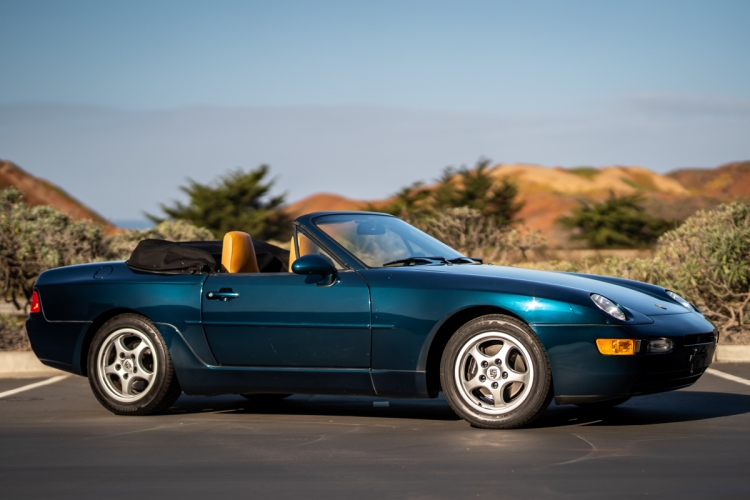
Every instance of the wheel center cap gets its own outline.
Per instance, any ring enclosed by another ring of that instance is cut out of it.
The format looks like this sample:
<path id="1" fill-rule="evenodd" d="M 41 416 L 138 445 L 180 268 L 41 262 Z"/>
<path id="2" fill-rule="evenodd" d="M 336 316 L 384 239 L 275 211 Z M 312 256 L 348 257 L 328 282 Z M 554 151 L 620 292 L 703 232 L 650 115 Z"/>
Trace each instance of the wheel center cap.
<path id="1" fill-rule="evenodd" d="M 492 380 L 496 380 L 500 378 L 501 374 L 500 370 L 496 367 L 493 366 L 488 369 L 487 370 L 487 377 L 491 379 Z"/>
<path id="2" fill-rule="evenodd" d="M 131 360 L 125 360 L 123 363 L 123 367 L 125 371 L 131 372 L 133 367 Z"/>

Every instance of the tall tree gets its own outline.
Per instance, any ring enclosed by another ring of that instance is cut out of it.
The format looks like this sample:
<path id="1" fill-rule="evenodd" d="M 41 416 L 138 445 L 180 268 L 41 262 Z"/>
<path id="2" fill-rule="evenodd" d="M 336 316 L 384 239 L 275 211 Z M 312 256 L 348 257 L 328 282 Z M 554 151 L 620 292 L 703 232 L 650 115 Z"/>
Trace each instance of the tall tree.
<path id="1" fill-rule="evenodd" d="M 612 191 L 608 199 L 600 203 L 596 202 L 590 203 L 581 200 L 581 206 L 574 208 L 571 216 L 558 219 L 559 223 L 568 228 L 574 230 L 573 239 L 585 240 L 591 248 L 633 248 L 653 245 L 659 236 L 675 226 L 675 222 L 655 217 L 647 213 L 643 205 L 643 198 L 639 193 L 617 197 Z"/>
<path id="2" fill-rule="evenodd" d="M 442 209 L 458 207 L 468 207 L 479 211 L 482 215 L 491 219 L 499 226 L 508 225 L 517 215 L 524 204 L 517 201 L 518 189 L 514 183 L 505 177 L 497 181 L 492 178 L 489 170 L 490 160 L 481 158 L 473 170 L 464 166 L 454 173 L 449 168 L 445 171 L 436 195 L 437 208 Z"/>
<path id="3" fill-rule="evenodd" d="M 424 216 L 426 211 L 430 210 L 429 203 L 430 193 L 429 188 L 425 187 L 423 182 L 419 181 L 401 189 L 386 203 L 368 203 L 364 209 L 368 211 L 383 212 L 398 216 L 404 218 L 420 218 Z"/>
<path id="4" fill-rule="evenodd" d="M 168 219 L 179 220 L 186 220 L 197 226 L 207 228 L 218 238 L 222 238 L 226 232 L 236 230 L 248 232 L 253 238 L 265 240 L 286 238 L 290 233 L 290 219 L 281 208 L 285 199 L 285 194 L 269 198 L 269 192 L 273 186 L 274 180 L 263 182 L 270 169 L 266 164 L 248 172 L 240 168 L 220 177 L 217 182 L 205 185 L 188 178 L 188 185 L 179 187 L 189 198 L 189 203 L 175 202 L 173 206 L 160 205 L 162 211 L 166 214 Z M 146 214 L 148 218 L 155 222 L 160 222 L 165 219 Z"/>
<path id="5" fill-rule="evenodd" d="M 434 217 L 436 213 L 454 208 L 466 207 L 476 210 L 499 226 L 508 225 L 515 219 L 523 204 L 517 201 L 518 189 L 514 182 L 506 178 L 494 180 L 489 169 L 490 160 L 481 158 L 473 170 L 464 166 L 459 169 L 447 166 L 433 188 L 424 186 L 421 182 L 401 189 L 387 205 L 370 205 L 369 209 L 418 220 Z"/>

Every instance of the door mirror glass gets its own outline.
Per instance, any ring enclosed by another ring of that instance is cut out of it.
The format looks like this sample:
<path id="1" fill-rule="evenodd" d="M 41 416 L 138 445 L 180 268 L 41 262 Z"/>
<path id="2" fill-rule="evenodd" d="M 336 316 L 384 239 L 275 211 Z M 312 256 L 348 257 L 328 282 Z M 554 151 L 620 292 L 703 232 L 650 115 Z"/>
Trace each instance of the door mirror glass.
<path id="1" fill-rule="evenodd" d="M 319 254 L 308 254 L 310 255 L 305 255 L 295 260 L 292 266 L 292 272 L 296 274 L 307 275 L 319 275 L 323 277 L 331 275 L 336 273 L 336 269 L 333 262 L 329 258 Z"/>

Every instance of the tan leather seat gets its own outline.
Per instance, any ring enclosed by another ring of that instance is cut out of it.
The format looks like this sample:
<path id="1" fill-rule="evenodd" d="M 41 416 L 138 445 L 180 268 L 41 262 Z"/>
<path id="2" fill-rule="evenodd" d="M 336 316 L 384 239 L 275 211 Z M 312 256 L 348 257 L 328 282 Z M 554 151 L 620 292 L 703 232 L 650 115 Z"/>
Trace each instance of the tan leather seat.
<path id="1" fill-rule="evenodd" d="M 300 253 L 300 256 L 319 253 L 319 247 L 309 238 L 302 233 L 298 233 L 298 241 Z M 289 272 L 292 272 L 292 263 L 298 258 L 296 251 L 294 237 L 292 237 L 290 247 Z"/>
<path id="2" fill-rule="evenodd" d="M 255 251 L 250 235 L 246 233 L 238 231 L 233 231 L 225 234 L 223 241 L 222 260 L 222 266 L 223 270 L 229 273 L 257 273 L 259 270 Z"/>

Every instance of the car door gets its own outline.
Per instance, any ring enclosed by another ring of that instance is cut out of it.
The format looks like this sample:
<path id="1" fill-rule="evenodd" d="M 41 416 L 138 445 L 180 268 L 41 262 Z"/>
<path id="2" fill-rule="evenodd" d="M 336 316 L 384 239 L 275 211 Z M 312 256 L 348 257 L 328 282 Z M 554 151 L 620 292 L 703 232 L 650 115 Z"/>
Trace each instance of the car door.
<path id="1" fill-rule="evenodd" d="M 209 344 L 219 364 L 229 366 L 338 368 L 369 368 L 371 340 L 370 331 L 370 298 L 367 283 L 354 271 L 341 269 L 333 285 L 319 286 L 314 277 L 287 273 L 218 274 L 209 276 L 205 282 L 202 300 L 203 325 Z"/>

